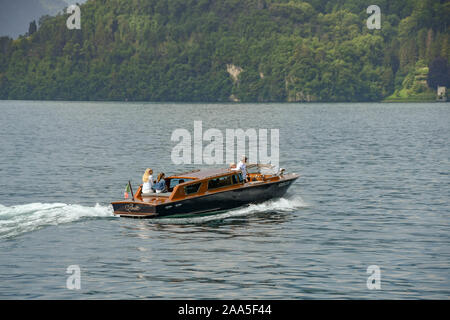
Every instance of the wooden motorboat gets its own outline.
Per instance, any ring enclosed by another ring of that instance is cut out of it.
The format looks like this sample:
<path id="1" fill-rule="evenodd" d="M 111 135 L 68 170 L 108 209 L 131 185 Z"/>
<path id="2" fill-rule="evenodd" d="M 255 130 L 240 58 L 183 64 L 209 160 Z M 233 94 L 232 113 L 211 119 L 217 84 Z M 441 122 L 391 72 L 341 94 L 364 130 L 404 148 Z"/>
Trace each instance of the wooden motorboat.
<path id="1" fill-rule="evenodd" d="M 228 168 L 221 168 L 198 170 L 173 175 L 165 178 L 167 192 L 142 194 L 142 184 L 130 200 L 112 202 L 114 214 L 124 217 L 141 218 L 169 217 L 204 214 L 230 209 L 253 203 L 258 203 L 283 196 L 289 187 L 300 175 L 293 173 L 286 174 L 283 168 L 276 173 L 270 165 L 256 164 L 248 164 L 247 169 L 248 181 L 244 181 L 241 172 Z"/>

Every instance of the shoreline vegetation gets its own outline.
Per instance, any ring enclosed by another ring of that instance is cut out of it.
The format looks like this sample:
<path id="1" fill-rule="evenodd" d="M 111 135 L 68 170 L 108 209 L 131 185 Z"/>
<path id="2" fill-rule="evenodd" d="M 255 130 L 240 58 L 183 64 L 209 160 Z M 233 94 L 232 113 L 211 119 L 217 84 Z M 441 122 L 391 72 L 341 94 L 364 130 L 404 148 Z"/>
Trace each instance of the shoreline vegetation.
<path id="1" fill-rule="evenodd" d="M 450 86 L 450 26 L 447 21 L 450 14 L 450 2 L 438 0 L 379 0 L 377 4 L 381 10 L 381 29 L 369 29 L 366 22 L 370 16 L 367 12 L 368 2 L 363 0 L 202 0 L 89 0 L 81 5 L 81 29 L 69 30 L 65 24 L 70 14 L 60 13 L 55 16 L 43 16 L 38 22 L 32 21 L 28 33 L 16 39 L 0 36 L 0 100 L 26 100 L 202 102 L 435 102 L 437 86 Z"/>
<path id="2" fill-rule="evenodd" d="M 365 102 L 359 101 L 324 102 L 312 101 L 308 102 L 304 101 L 293 102 L 283 101 L 278 102 L 274 101 L 268 102 L 247 102 L 225 101 L 221 102 L 189 101 L 184 102 L 182 101 L 143 101 L 136 100 L 132 101 L 120 100 L 64 100 L 60 99 L 46 100 L 4 99 L 0 99 L 0 103 L 3 102 L 38 102 L 63 103 L 108 103 L 117 104 L 121 103 L 140 104 L 146 105 L 147 104 L 178 104 L 187 105 L 198 104 L 200 105 L 205 104 L 233 105 L 260 104 L 264 105 L 271 104 L 296 104 L 300 105 L 305 104 L 312 104 L 310 105 L 319 104 L 348 105 L 361 103 L 370 105 L 371 104 L 390 103 L 394 104 L 399 103 L 432 103 L 441 104 L 444 102 L 437 101 L 436 99 L 414 98 L 408 99 L 387 99 L 379 101 L 369 101 Z M 450 101 L 445 101 L 444 103 L 450 103 Z"/>
<path id="3" fill-rule="evenodd" d="M 426 93 L 408 96 L 400 96 L 398 97 L 394 95 L 388 97 L 382 100 L 381 102 L 437 102 L 436 99 L 436 94 L 433 92 L 428 92 Z"/>

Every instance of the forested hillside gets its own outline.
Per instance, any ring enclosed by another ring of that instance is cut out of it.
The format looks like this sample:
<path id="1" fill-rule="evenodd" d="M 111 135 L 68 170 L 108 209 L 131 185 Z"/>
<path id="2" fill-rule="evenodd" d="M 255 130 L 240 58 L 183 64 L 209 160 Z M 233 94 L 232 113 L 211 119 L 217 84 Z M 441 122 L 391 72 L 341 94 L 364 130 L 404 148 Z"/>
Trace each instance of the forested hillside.
<path id="1" fill-rule="evenodd" d="M 6 37 L 0 38 L 0 99 L 33 99 L 163 101 L 377 101 L 390 96 L 412 95 L 433 92 L 428 87 L 437 84 L 449 86 L 448 65 L 450 57 L 450 34 L 449 30 L 450 2 L 434 0 L 208 0 L 89 0 L 81 6 L 81 30 L 69 30 L 66 26 L 67 14 L 40 20 L 36 31 L 15 40 Z M 366 10 L 374 1 L 381 9 L 381 30 L 368 29 L 366 23 L 369 15 Z M 442 66 L 429 74 L 429 68 L 433 63 Z M 433 82 L 427 81 L 429 77 L 437 80 Z"/>

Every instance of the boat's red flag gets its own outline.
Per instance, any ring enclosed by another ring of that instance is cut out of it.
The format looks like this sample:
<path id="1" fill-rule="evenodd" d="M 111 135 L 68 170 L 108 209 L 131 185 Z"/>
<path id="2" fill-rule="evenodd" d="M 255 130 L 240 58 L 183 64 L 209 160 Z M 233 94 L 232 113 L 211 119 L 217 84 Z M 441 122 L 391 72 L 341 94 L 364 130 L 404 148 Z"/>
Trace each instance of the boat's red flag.
<path id="1" fill-rule="evenodd" d="M 129 198 L 130 186 L 130 184 L 128 183 L 124 192 L 124 198 L 127 199 Z"/>

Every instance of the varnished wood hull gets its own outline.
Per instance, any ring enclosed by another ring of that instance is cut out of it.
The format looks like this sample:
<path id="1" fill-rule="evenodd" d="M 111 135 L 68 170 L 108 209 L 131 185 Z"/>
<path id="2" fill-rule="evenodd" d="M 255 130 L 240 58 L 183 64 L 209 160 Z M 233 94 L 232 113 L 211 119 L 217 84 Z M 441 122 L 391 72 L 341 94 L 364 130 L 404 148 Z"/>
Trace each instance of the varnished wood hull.
<path id="1" fill-rule="evenodd" d="M 212 213 L 218 211 L 231 209 L 254 203 L 260 203 L 272 199 L 282 197 L 287 191 L 290 186 L 298 177 L 296 175 L 292 177 L 271 182 L 255 183 L 250 183 L 240 188 L 236 189 L 204 194 L 197 197 L 175 201 L 171 201 L 157 205 L 155 205 L 139 201 L 121 201 L 112 203 L 115 214 L 123 217 L 140 218 L 157 218 L 184 215 L 190 215 Z"/>

